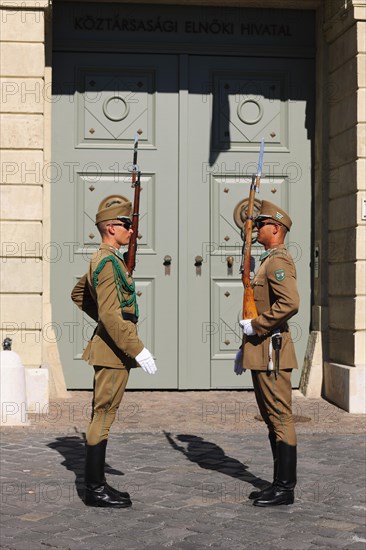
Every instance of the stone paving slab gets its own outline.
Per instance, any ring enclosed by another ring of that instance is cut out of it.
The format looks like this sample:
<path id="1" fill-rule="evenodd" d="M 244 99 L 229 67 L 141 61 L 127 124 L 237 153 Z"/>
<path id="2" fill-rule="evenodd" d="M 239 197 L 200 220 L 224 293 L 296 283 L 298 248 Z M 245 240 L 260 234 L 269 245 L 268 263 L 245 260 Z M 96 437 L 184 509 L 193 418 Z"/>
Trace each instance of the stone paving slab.
<path id="1" fill-rule="evenodd" d="M 264 434 L 250 434 L 240 437 L 231 433 L 189 434 L 166 434 L 136 433 L 114 434 L 109 443 L 107 460 L 114 474 L 106 474 L 111 485 L 129 490 L 133 500 L 133 508 L 126 510 L 105 510 L 85 507 L 81 499 L 82 487 L 83 440 L 77 436 L 42 434 L 35 439 L 35 432 L 18 434 L 16 446 L 6 445 L 7 435 L 3 434 L 3 447 L 1 453 L 1 502 L 2 514 L 1 547 L 8 550 L 37 549 L 100 549 L 175 548 L 179 549 L 232 548 L 297 549 L 328 548 L 357 549 L 366 545 L 365 518 L 366 505 L 365 490 L 365 434 L 333 435 L 321 452 L 330 458 L 325 469 L 319 474 L 317 449 L 323 438 L 323 434 L 304 434 L 300 441 L 299 472 L 294 506 L 267 509 L 255 508 L 247 498 L 250 491 L 270 478 L 271 466 L 264 454 L 268 440 Z M 28 448 L 42 451 L 38 459 L 25 453 Z M 206 453 L 197 455 L 195 449 L 198 436 L 200 448 L 206 448 Z M 220 459 L 212 462 L 204 460 L 209 455 Z M 347 461 L 340 451 L 347 448 Z M 233 468 L 225 468 L 226 463 L 235 464 Z M 135 450 L 141 451 L 137 460 Z"/>
<path id="2" fill-rule="evenodd" d="M 259 414 L 253 391 L 244 390 L 222 391 L 131 391 L 126 392 L 112 428 L 114 432 L 155 432 L 169 431 L 179 433 L 183 425 L 188 425 L 192 433 L 202 432 L 207 433 L 221 431 L 232 433 L 253 433 L 264 430 L 263 422 L 256 420 Z M 58 400 L 51 400 L 48 410 L 37 406 L 30 416 L 30 426 L 8 428 L 6 424 L 0 428 L 2 433 L 21 431 L 64 433 L 80 433 L 85 430 L 90 417 L 92 396 L 91 391 L 72 391 L 70 399 Z M 357 433 L 365 431 L 365 415 L 348 413 L 322 399 L 307 399 L 297 390 L 293 391 L 293 413 L 297 422 L 297 430 L 303 433 L 324 432 L 331 433 Z M 14 412 L 14 408 L 12 405 L 9 409 L 9 422 Z"/>
<path id="3" fill-rule="evenodd" d="M 107 479 L 113 486 L 130 492 L 134 503 L 131 509 L 114 510 L 88 508 L 82 503 L 84 447 L 83 433 L 86 429 L 90 392 L 72 392 L 71 399 L 53 404 L 57 416 L 34 415 L 30 426 L 19 428 L 2 427 L 0 463 L 1 515 L 0 547 L 6 550 L 106 550 L 163 550 L 170 547 L 179 550 L 219 549 L 223 550 L 260 548 L 264 550 L 366 549 L 365 416 L 347 414 L 323 400 L 307 400 L 294 393 L 299 458 L 295 505 L 272 508 L 255 508 L 248 499 L 248 493 L 271 479 L 270 451 L 264 423 L 254 418 L 258 415 L 252 392 L 127 392 L 121 416 L 113 427 L 107 450 Z"/>

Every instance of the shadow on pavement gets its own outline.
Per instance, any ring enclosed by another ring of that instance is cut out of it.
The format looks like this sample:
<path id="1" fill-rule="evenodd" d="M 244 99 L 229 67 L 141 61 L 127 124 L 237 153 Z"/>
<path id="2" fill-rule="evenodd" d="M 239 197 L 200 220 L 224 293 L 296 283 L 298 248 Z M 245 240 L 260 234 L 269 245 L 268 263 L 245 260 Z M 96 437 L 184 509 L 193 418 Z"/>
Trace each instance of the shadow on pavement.
<path id="1" fill-rule="evenodd" d="M 213 442 L 207 441 L 202 437 L 193 435 L 182 434 L 176 435 L 176 439 L 181 442 L 187 443 L 187 447 L 177 444 L 170 433 L 164 432 L 165 436 L 172 447 L 186 456 L 187 459 L 197 464 L 202 468 L 216 471 L 240 480 L 249 483 L 255 487 L 261 489 L 271 483 L 259 477 L 257 477 L 248 470 L 248 466 L 242 463 L 236 459 L 226 455 L 223 449 Z"/>
<path id="2" fill-rule="evenodd" d="M 82 499 L 84 491 L 84 470 L 85 448 L 85 438 L 77 436 L 63 436 L 61 437 L 57 437 L 55 441 L 47 444 L 48 447 L 58 452 L 64 457 L 64 461 L 61 463 L 66 469 L 74 472 L 75 476 L 75 482 L 77 493 L 80 499 Z M 124 473 L 111 467 L 106 462 L 105 467 L 105 472 L 114 475 L 124 475 Z"/>

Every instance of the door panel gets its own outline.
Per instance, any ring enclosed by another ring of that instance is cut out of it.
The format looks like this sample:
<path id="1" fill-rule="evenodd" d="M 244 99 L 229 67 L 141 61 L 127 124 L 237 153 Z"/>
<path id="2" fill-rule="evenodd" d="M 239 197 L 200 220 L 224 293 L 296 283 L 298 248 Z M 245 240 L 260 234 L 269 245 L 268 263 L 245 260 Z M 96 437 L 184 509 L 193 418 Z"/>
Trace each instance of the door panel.
<path id="1" fill-rule="evenodd" d="M 252 60 L 242 59 L 240 63 L 234 61 L 234 71 L 227 70 L 223 72 L 215 71 L 211 73 L 214 116 L 213 121 L 213 133 L 212 148 L 217 151 L 232 150 L 248 146 L 257 142 L 259 133 L 265 132 L 269 124 L 271 128 L 271 145 L 287 148 L 288 138 L 286 120 L 288 116 L 288 103 L 279 101 L 279 97 L 288 86 L 287 79 L 288 75 L 284 72 L 272 73 L 268 71 L 268 61 L 266 65 L 266 72 L 256 71 L 251 71 L 249 67 L 254 65 Z M 242 65 L 242 69 L 238 70 L 238 66 Z"/>
<path id="2" fill-rule="evenodd" d="M 239 269 L 242 244 L 240 233 L 233 220 L 233 210 L 237 203 L 248 196 L 251 174 L 256 172 L 261 138 L 265 138 L 264 166 L 260 193 L 257 198 L 270 200 L 288 211 L 293 219 L 294 224 L 287 243 L 296 262 L 302 306 L 300 312 L 291 322 L 300 369 L 293 377 L 294 386 L 298 383 L 307 340 L 310 315 L 310 235 L 311 164 L 310 131 L 312 120 L 312 60 L 264 59 L 196 56 L 190 58 L 189 74 L 190 78 L 189 133 L 191 137 L 188 164 L 190 222 L 187 227 L 188 258 L 191 264 L 197 250 L 201 248 L 204 261 L 199 278 L 192 267 L 188 272 L 190 293 L 188 309 L 191 313 L 189 324 L 190 357 L 188 363 L 187 388 L 195 378 L 195 370 L 199 368 L 201 380 L 210 387 L 251 387 L 250 373 L 238 378 L 233 374 L 233 360 L 241 340 L 238 321 L 241 316 L 243 293 Z M 256 265 L 262 248 L 254 245 L 252 255 Z M 227 256 L 234 257 L 233 267 L 228 269 Z"/>
<path id="3" fill-rule="evenodd" d="M 107 144 L 111 148 L 130 147 L 131 124 L 144 129 L 142 138 L 145 145 L 155 146 L 156 130 L 155 126 L 156 114 L 156 69 L 129 69 L 116 67 L 112 69 L 97 69 L 93 70 L 80 68 L 77 72 L 77 77 L 82 86 L 82 92 L 78 95 L 80 116 L 78 120 L 78 147 L 98 147 L 102 144 Z M 108 55 L 108 65 L 112 62 Z"/>
<path id="4" fill-rule="evenodd" d="M 93 323 L 78 311 L 68 297 L 73 285 L 87 270 L 91 254 L 97 249 L 100 239 L 98 231 L 94 224 L 96 210 L 101 200 L 109 194 L 122 194 L 133 200 L 130 171 L 134 136 L 139 127 L 144 131 L 139 141 L 138 162 L 141 170 L 140 235 L 135 275 L 140 312 L 139 333 L 146 346 L 156 357 L 159 369 L 157 376 L 149 377 L 139 369 L 131 372 L 129 388 L 177 388 L 177 298 L 178 264 L 177 196 L 178 182 L 177 174 L 178 158 L 177 122 L 178 104 L 177 57 L 166 55 L 129 55 L 78 53 L 55 53 L 54 58 L 54 96 L 53 141 L 54 165 L 59 167 L 60 176 L 52 191 L 53 240 L 60 244 L 65 252 L 58 263 L 52 266 L 53 318 L 61 327 L 71 319 L 73 329 L 72 342 L 64 330 L 59 346 L 68 388 L 91 388 L 92 369 L 81 360 L 82 350 L 92 333 Z M 169 275 L 162 262 L 167 253 L 174 259 Z"/>

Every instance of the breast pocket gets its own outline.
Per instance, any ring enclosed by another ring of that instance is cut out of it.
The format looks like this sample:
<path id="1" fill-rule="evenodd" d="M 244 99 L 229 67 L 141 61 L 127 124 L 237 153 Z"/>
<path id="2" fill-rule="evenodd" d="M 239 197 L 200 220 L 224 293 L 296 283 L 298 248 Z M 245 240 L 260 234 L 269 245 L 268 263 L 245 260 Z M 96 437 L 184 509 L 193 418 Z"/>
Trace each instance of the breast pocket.
<path id="1" fill-rule="evenodd" d="M 265 279 L 262 277 L 256 277 L 253 282 L 252 284 L 253 288 L 254 298 L 256 302 L 264 301 L 265 297 Z"/>

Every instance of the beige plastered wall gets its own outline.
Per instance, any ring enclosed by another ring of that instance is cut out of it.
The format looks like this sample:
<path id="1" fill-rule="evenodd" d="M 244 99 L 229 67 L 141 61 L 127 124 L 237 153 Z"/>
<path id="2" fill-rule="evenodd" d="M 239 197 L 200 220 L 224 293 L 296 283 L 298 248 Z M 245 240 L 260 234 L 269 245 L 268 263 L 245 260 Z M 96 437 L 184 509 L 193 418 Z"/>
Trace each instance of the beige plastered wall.
<path id="1" fill-rule="evenodd" d="M 366 347 L 365 280 L 366 251 L 365 222 L 362 218 L 362 202 L 365 198 L 366 58 L 366 0 L 242 0 L 225 4 L 246 7 L 301 9 L 315 9 L 317 14 L 316 103 L 316 132 L 314 152 L 313 226 L 314 246 L 312 325 L 300 388 L 306 396 L 323 396 L 350 412 L 365 412 L 365 351 Z M 51 165 L 51 95 L 52 9 L 48 0 L 0 1 L 1 15 L 1 234 L 1 284 L 0 289 L 1 311 L 1 340 L 9 335 L 25 366 L 30 368 L 48 364 L 51 375 L 51 395 L 65 396 L 62 371 L 52 324 L 50 288 L 50 264 L 52 257 L 50 217 Z M 175 4 L 223 5 L 221 1 L 179 1 Z M 139 3 L 174 3 L 170 1 L 148 0 Z"/>
<path id="2" fill-rule="evenodd" d="M 327 284 L 328 312 L 327 319 L 329 327 L 324 355 L 323 376 L 323 395 L 344 409 L 356 413 L 365 412 L 366 344 L 366 300 L 365 296 L 366 282 L 366 215 L 364 203 L 366 196 L 366 160 L 365 156 L 366 132 L 366 1 L 348 2 L 348 9 L 342 8 L 324 23 L 324 36 L 326 40 L 328 133 L 327 139 L 328 225 L 327 272 L 322 284 Z"/>
<path id="3" fill-rule="evenodd" d="M 49 0 L 0 1 L 0 35 L 1 39 L 0 66 L 1 111 L 0 120 L 0 176 L 1 180 L 0 211 L 1 248 L 0 309 L 1 342 L 8 335 L 12 340 L 12 349 L 18 353 L 25 367 L 32 368 L 43 366 L 49 368 L 50 396 L 67 397 L 52 319 L 50 301 L 50 264 L 52 260 L 50 236 L 51 137 L 51 112 L 52 104 L 51 81 L 51 13 Z"/>

